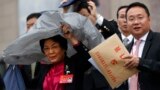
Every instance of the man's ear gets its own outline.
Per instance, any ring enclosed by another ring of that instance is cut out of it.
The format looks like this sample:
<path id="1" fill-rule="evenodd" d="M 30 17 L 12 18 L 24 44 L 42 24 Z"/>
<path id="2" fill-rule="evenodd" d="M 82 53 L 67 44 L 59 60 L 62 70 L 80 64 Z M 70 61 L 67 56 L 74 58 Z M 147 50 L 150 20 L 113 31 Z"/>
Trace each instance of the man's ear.
<path id="1" fill-rule="evenodd" d="M 149 16 L 148 18 L 151 23 L 151 17 Z"/>

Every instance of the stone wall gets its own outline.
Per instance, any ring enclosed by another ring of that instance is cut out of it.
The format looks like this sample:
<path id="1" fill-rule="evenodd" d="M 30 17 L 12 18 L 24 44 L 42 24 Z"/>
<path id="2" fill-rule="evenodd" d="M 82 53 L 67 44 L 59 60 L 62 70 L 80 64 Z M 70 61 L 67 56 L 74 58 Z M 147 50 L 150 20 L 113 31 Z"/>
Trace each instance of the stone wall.
<path id="1" fill-rule="evenodd" d="M 18 21 L 18 8 L 17 10 L 18 5 L 17 0 L 0 0 L 0 53 L 2 53 L 3 49 L 10 43 L 18 36 L 18 23 L 17 25 Z"/>
<path id="2" fill-rule="evenodd" d="M 2 50 L 17 37 L 18 37 L 19 33 L 18 22 L 19 17 L 18 14 L 18 0 L 0 0 L 0 33 L 0 53 L 2 53 Z M 115 19 L 116 21 L 116 12 L 118 7 L 122 5 L 127 5 L 133 2 L 138 1 L 145 3 L 148 7 L 150 11 L 151 15 L 151 26 L 154 31 L 160 31 L 160 23 L 159 25 L 160 17 L 160 0 L 99 0 L 100 4 L 100 7 L 98 8 L 98 12 L 102 14 L 105 18 L 110 19 L 108 20 Z"/>

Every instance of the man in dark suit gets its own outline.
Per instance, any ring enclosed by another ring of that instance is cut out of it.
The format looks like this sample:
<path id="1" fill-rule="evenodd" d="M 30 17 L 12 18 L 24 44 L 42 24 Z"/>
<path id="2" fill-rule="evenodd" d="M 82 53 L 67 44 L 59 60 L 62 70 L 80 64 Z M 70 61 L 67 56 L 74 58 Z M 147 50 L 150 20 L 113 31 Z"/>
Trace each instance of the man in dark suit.
<path id="1" fill-rule="evenodd" d="M 135 85 L 137 85 L 137 88 L 133 90 L 160 90 L 160 50 L 160 42 L 159 44 L 160 37 L 160 33 L 151 31 L 150 22 L 151 22 L 150 15 L 148 8 L 143 4 L 138 2 L 136 2 L 129 5 L 126 11 L 127 24 L 131 33 L 134 37 L 133 43 L 131 43 L 128 47 L 129 51 L 132 53 L 138 49 L 135 49 L 135 41 L 136 43 L 139 39 L 141 42 L 138 50 L 138 54 L 137 56 L 129 55 L 124 56 L 123 58 L 125 62 L 125 64 L 124 66 L 129 69 L 136 68 L 140 71 L 139 72 L 137 76 L 138 79 L 137 82 L 134 82 Z M 129 89 L 131 90 L 132 85 L 131 84 L 132 81 L 130 76 L 129 81 Z M 134 80 L 136 80 L 135 78 Z"/>
<path id="2" fill-rule="evenodd" d="M 109 20 L 106 19 L 98 13 L 97 13 L 95 4 L 93 4 L 95 3 L 91 1 L 87 2 L 83 1 L 84 2 L 79 3 L 77 7 L 76 12 L 80 13 L 82 15 L 87 17 L 91 20 L 94 25 L 95 23 L 95 25 L 99 31 L 103 35 L 105 39 L 114 34 L 114 33 L 118 34 L 118 35 L 122 41 L 127 40 L 126 43 L 127 44 L 131 42 L 133 38 L 133 37 L 130 33 L 128 29 L 127 31 L 127 26 L 125 13 L 127 6 L 122 6 L 118 8 L 117 12 L 116 16 L 117 14 L 117 22 L 114 20 L 109 21 Z"/>
<path id="3" fill-rule="evenodd" d="M 123 38 L 129 36 L 130 38 L 130 34 L 131 33 L 127 32 L 126 20 L 125 15 L 125 11 L 127 7 L 128 6 L 122 6 L 118 8 L 117 13 L 117 22 L 113 20 L 111 21 L 109 21 L 105 19 L 100 15 L 96 13 L 96 8 L 93 2 L 81 2 L 77 8 L 77 12 L 78 12 L 83 15 L 88 17 L 92 22 L 92 23 L 96 23 L 96 25 L 99 30 L 104 37 L 104 38 L 108 38 L 109 37 L 115 33 L 117 33 L 121 40 L 123 40 Z M 93 67 L 89 69 L 86 73 L 84 77 L 84 90 L 112 90 L 108 83 L 104 77 L 98 70 Z M 128 90 L 128 88 L 127 84 L 126 82 L 118 88 L 114 90 Z M 96 17 L 95 18 L 96 21 L 93 21 L 95 20 L 91 17 Z M 92 10 L 88 8 L 88 7 L 92 7 Z M 131 35 L 130 41 L 132 41 L 132 37 Z"/>
<path id="4" fill-rule="evenodd" d="M 95 25 L 99 31 L 100 33 L 101 31 L 101 33 L 105 39 L 114 34 L 115 33 L 119 34 L 120 33 L 118 29 L 118 25 L 117 24 L 114 20 L 110 21 L 107 20 L 99 14 L 97 13 L 95 4 L 93 3 L 95 2 L 89 1 L 90 2 L 83 1 L 79 3 L 76 9 L 76 12 L 80 13 L 82 15 L 87 17 L 91 20 L 94 25 L 95 23 Z"/>

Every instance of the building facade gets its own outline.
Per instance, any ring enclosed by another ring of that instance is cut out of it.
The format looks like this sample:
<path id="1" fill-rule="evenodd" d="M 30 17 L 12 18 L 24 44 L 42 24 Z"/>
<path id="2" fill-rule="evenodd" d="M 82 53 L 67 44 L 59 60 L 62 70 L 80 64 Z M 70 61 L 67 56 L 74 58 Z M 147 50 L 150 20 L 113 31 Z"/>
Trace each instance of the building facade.
<path id="1" fill-rule="evenodd" d="M 28 3 L 24 3 L 21 1 L 30 1 L 28 0 L 0 0 L 0 54 L 2 53 L 5 48 L 6 47 L 20 35 L 20 29 L 25 30 L 25 19 L 29 13 L 31 13 L 34 11 L 39 11 L 44 9 L 42 8 L 47 8 L 49 11 L 49 8 L 51 8 L 50 11 L 51 10 L 58 6 L 57 4 L 61 1 L 57 0 L 53 0 L 53 7 L 52 8 L 51 0 L 30 0 L 33 2 Z M 154 31 L 160 31 L 160 24 L 158 23 L 160 20 L 160 16 L 159 18 L 160 12 L 160 0 L 123 0 L 99 0 L 100 5 L 98 8 L 98 12 L 104 16 L 106 18 L 110 20 L 113 19 L 117 20 L 116 19 L 116 12 L 118 7 L 122 5 L 127 5 L 133 2 L 138 1 L 146 4 L 148 7 L 150 11 L 151 15 L 151 26 Z M 24 10 L 25 11 L 27 12 L 24 16 L 20 16 L 24 14 L 19 14 Z M 31 7 L 32 5 L 32 9 L 27 9 L 27 7 Z M 21 20 L 23 21 L 23 25 L 21 25 Z M 23 10 L 22 7 L 24 6 L 25 7 Z M 42 7 L 39 5 L 43 5 L 43 7 Z M 54 3 L 55 1 L 58 3 Z M 46 2 L 46 3 L 43 2 L 47 1 Z M 27 10 L 32 10 L 30 11 Z M 21 8 L 22 10 L 21 12 Z M 40 3 L 37 3 L 38 2 Z"/>

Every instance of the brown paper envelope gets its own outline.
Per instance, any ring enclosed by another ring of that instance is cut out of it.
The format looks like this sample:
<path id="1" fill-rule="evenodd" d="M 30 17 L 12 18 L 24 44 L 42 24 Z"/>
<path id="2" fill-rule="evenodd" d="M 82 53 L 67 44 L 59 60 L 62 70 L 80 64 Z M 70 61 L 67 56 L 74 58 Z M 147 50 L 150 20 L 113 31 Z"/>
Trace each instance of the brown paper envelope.
<path id="1" fill-rule="evenodd" d="M 122 61 L 121 57 L 126 54 L 129 54 L 127 50 L 117 35 L 118 34 L 115 34 L 113 35 L 91 50 L 90 49 L 89 53 L 91 56 L 95 61 L 97 65 L 102 72 L 102 73 L 110 85 L 113 89 L 118 87 L 131 76 L 139 71 L 136 69 L 126 69 L 124 66 L 124 61 Z"/>

